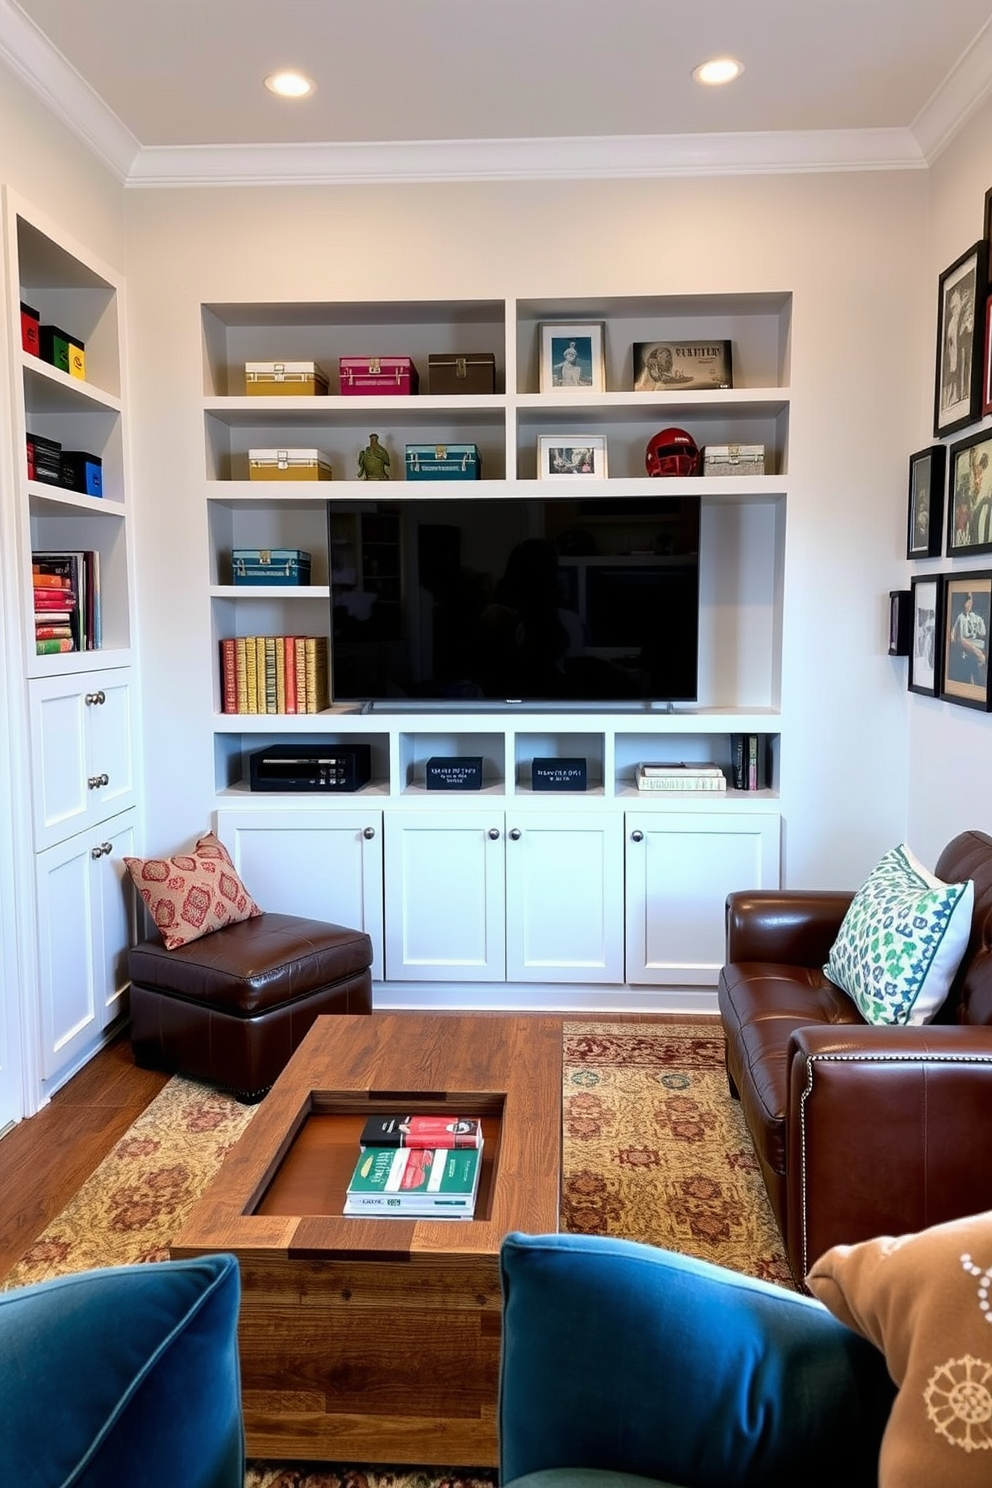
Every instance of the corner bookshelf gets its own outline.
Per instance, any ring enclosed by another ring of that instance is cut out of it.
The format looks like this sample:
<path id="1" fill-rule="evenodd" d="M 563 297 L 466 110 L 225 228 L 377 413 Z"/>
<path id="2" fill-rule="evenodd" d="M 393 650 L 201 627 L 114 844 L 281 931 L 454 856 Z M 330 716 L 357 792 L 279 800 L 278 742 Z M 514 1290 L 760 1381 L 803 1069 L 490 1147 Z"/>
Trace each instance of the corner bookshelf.
<path id="1" fill-rule="evenodd" d="M 126 1010 L 124 952 L 131 941 L 135 915 L 123 882 L 123 856 L 136 850 L 136 711 L 132 663 L 134 627 L 123 337 L 125 287 L 119 274 L 8 188 L 4 192 L 9 341 L 12 380 L 11 531 L 16 535 L 19 626 L 31 761 L 30 808 L 34 833 L 38 1064 L 39 1088 L 50 1092 L 86 1059 Z M 51 655 L 37 654 L 31 555 L 37 551 L 97 555 L 99 634 L 90 633 L 89 647 Z M 99 457 L 102 468 L 102 497 L 29 478 L 26 451 L 29 433 Z M 85 347 L 85 376 L 73 375 L 24 347 L 19 307 L 25 303 L 38 312 L 41 324 L 64 328 Z"/>

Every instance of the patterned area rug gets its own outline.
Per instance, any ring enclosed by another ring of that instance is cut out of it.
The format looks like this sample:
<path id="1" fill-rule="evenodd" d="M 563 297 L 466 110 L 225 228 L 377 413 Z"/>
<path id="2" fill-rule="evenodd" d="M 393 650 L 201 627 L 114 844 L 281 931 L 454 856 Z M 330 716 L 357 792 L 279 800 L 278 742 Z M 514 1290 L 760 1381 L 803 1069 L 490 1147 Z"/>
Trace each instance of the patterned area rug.
<path id="1" fill-rule="evenodd" d="M 565 1022 L 563 1053 L 563 1231 L 624 1237 L 697 1256 L 790 1287 L 792 1282 L 741 1113 L 727 1092 L 721 1032 L 712 1019 L 674 1023 Z M 202 1190 L 258 1111 L 199 1084 L 175 1076 L 143 1113 L 66 1207 L 0 1283 L 0 1290 L 91 1267 L 161 1260 Z M 497 1475 L 488 1469 L 454 1468 L 448 1470 L 341 1466 L 313 1467 L 254 1462 L 249 1464 L 244 1488 L 493 1488 Z"/>

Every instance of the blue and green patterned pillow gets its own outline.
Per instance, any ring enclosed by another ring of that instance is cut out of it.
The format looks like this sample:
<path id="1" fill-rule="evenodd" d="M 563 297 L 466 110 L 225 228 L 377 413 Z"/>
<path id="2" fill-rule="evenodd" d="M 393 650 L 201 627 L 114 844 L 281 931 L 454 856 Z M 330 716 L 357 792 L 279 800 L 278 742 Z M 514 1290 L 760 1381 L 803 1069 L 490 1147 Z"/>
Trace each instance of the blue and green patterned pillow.
<path id="1" fill-rule="evenodd" d="M 852 901 L 823 970 L 827 976 L 850 995 L 867 1023 L 887 1025 L 928 1023 L 944 1002 L 969 940 L 974 898 L 973 881 L 947 885 L 927 871 L 904 844 L 886 853 Z"/>

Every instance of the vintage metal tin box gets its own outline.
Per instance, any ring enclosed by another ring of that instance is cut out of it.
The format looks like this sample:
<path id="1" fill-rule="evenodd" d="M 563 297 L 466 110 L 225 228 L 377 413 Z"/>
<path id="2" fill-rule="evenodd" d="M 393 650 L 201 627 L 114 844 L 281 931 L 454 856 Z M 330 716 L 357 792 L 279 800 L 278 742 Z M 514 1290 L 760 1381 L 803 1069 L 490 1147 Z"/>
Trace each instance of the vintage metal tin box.
<path id="1" fill-rule="evenodd" d="M 310 585 L 311 554 L 301 550 L 279 549 L 235 549 L 232 553 L 232 581 L 234 585 L 264 585 L 281 586 Z"/>
<path id="2" fill-rule="evenodd" d="M 468 444 L 414 444 L 406 446 L 405 470 L 407 480 L 475 480 L 481 478 L 481 460 L 477 446 Z"/>
<path id="3" fill-rule="evenodd" d="M 293 480 L 312 481 L 333 479 L 333 472 L 330 463 L 319 450 L 308 448 L 261 448 L 248 450 L 249 470 L 249 479 L 273 481 Z"/>
<path id="4" fill-rule="evenodd" d="M 704 450 L 703 465 L 703 476 L 722 476 L 761 475 L 765 474 L 765 446 L 761 444 L 731 444 L 715 446 L 706 446 Z"/>
<path id="5" fill-rule="evenodd" d="M 328 393 L 329 382 L 326 372 L 314 361 L 250 361 L 245 363 L 245 390 L 247 395 L 260 396 L 322 396 Z"/>
<path id="6" fill-rule="evenodd" d="M 493 353 L 445 353 L 428 355 L 430 394 L 443 396 L 477 394 L 491 394 L 495 392 L 495 357 Z"/>
<path id="7" fill-rule="evenodd" d="M 340 391 L 342 395 L 359 396 L 399 396 L 418 393 L 419 381 L 417 368 L 409 356 L 347 356 L 339 358 Z"/>

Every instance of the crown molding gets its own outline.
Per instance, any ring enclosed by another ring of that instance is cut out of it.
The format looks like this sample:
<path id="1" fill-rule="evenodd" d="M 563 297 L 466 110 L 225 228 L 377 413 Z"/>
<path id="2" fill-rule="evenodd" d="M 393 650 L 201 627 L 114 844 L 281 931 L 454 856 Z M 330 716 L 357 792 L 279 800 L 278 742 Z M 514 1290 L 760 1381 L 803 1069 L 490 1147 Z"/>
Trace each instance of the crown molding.
<path id="1" fill-rule="evenodd" d="M 912 123 L 912 130 L 929 165 L 934 161 L 992 92 L 992 20 L 989 20 Z"/>
<path id="2" fill-rule="evenodd" d="M 925 168 L 926 162 L 913 135 L 907 130 L 868 130 L 570 138 L 437 141 L 259 146 L 148 147 L 141 151 L 127 179 L 128 188 L 217 186 L 320 185 L 652 177 Z"/>
<path id="3" fill-rule="evenodd" d="M 54 47 L 13 0 L 0 0 L 0 61 L 129 188 L 204 186 L 387 184 L 400 182 L 679 177 L 779 173 L 921 169 L 931 164 L 992 91 L 992 20 L 977 36 L 909 128 L 586 138 L 334 143 L 264 146 L 143 147 L 102 99 Z"/>

